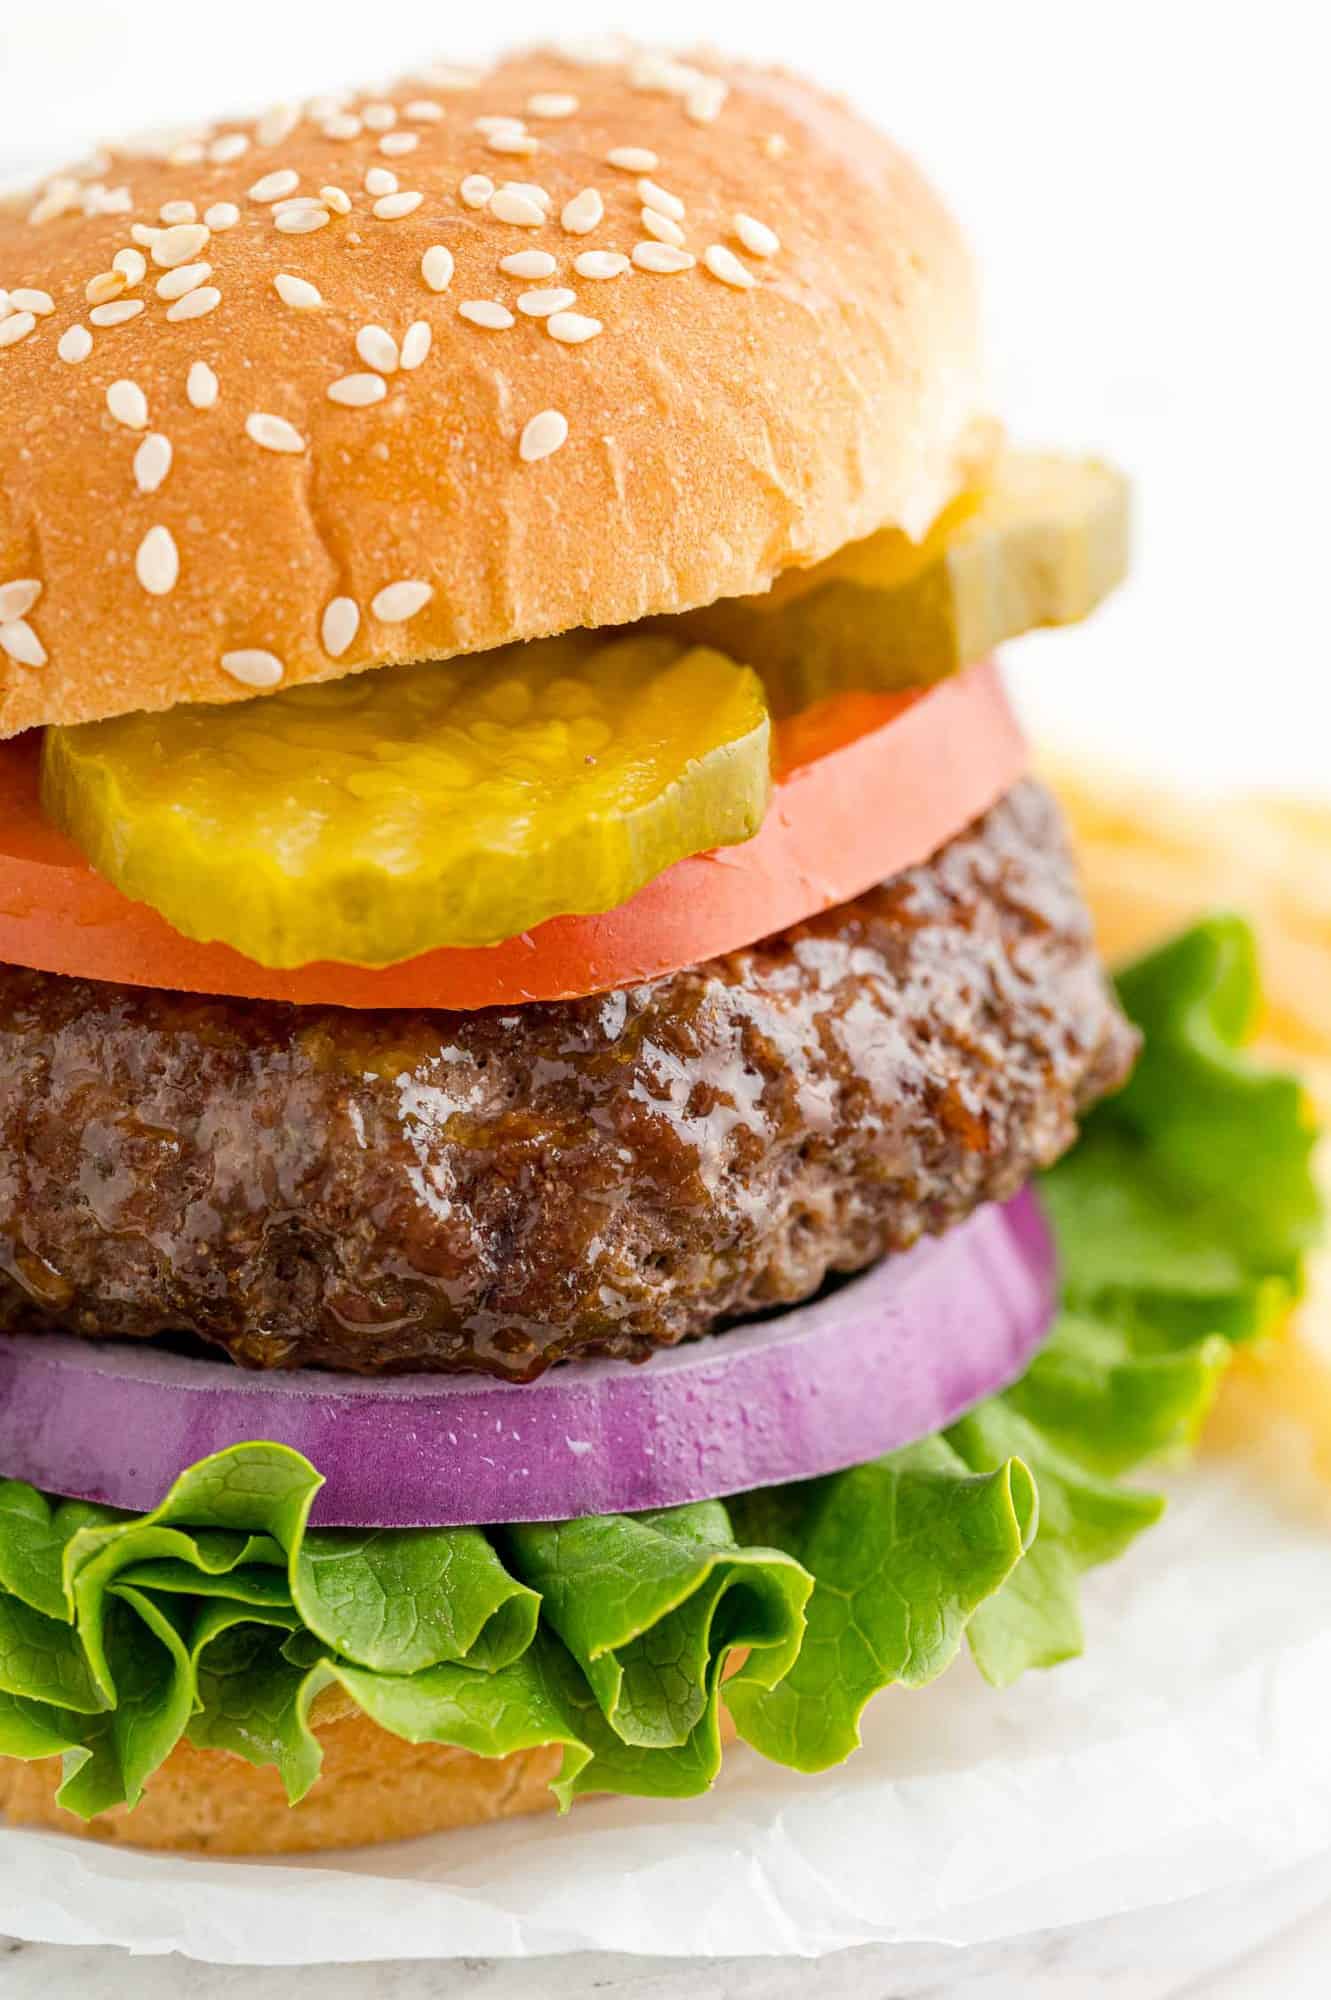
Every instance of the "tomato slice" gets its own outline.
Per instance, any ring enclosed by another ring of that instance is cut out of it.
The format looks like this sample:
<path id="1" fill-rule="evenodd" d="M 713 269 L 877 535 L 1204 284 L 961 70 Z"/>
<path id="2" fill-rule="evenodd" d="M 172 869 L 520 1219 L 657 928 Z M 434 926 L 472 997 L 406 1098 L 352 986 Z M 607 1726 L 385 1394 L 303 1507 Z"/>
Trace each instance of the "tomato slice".
<path id="1" fill-rule="evenodd" d="M 616 910 L 600 915 L 557 918 L 494 947 L 437 950 L 379 970 L 323 961 L 291 971 L 269 970 L 228 947 L 185 940 L 152 909 L 131 901 L 96 874 L 78 849 L 44 820 L 38 804 L 38 740 L 35 733 L 0 744 L 0 959 L 46 971 L 158 988 L 354 1008 L 477 1008 L 584 996 L 647 980 L 750 943 L 866 891 L 875 882 L 921 861 L 987 808 L 1019 778 L 1028 760 L 1024 741 L 994 664 L 984 663 L 926 690 L 834 697 L 779 725 L 775 737 L 776 785 L 759 834 L 744 844 L 679 861 Z"/>

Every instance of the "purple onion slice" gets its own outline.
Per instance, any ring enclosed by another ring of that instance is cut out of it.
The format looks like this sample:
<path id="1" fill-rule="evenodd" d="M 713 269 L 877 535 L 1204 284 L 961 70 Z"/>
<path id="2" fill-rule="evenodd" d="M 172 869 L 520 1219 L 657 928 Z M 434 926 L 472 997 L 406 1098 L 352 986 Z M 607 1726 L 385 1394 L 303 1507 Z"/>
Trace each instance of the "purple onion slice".
<path id="1" fill-rule="evenodd" d="M 317 1373 L 251 1374 L 223 1361 L 185 1358 L 132 1343 L 91 1343 L 56 1335 L 0 1336 L 0 1474 L 58 1493 L 141 1512 L 154 1506 L 183 1468 L 236 1443 L 259 1439 L 284 1443 L 304 1453 L 327 1478 L 312 1517 L 321 1525 L 406 1527 L 553 1519 L 669 1506 L 828 1473 L 878 1456 L 940 1429 L 1020 1375 L 1048 1330 L 1056 1307 L 1056 1254 L 1034 1197 L 1028 1190 L 1006 1205 L 986 1207 L 942 1237 L 926 1239 L 811 1304 L 635 1363 L 568 1364 L 523 1387 L 481 1377 L 428 1375 L 367 1379 Z"/>

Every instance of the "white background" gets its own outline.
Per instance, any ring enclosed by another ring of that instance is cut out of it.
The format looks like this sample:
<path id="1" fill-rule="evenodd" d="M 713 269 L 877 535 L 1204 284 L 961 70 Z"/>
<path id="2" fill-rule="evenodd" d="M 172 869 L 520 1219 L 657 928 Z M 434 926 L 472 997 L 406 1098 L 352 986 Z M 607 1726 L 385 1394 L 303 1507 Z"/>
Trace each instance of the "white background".
<path id="1" fill-rule="evenodd" d="M 807 68 L 850 94 L 923 158 L 967 225 L 986 271 L 996 405 L 1018 438 L 1110 453 L 1133 472 L 1140 498 L 1140 555 L 1134 583 L 1090 628 L 1022 646 L 1017 675 L 1031 715 L 1044 735 L 1198 785 L 1274 783 L 1331 791 L 1328 501 L 1331 484 L 1331 330 L 1324 302 L 1331 228 L 1328 78 L 1318 0 L 1236 6 L 1220 0 L 881 0 L 645 5 L 511 0 L 502 10 L 403 0 L 0 0 L 0 181 L 80 153 L 97 136 L 389 76 L 424 54 L 483 54 L 491 41 L 625 26 L 644 36 L 710 40 Z M 1171 1959 L 1162 1928 L 1089 1929 L 1030 1953 L 929 1968 L 833 1961 L 798 1973 L 811 1993 L 952 1991 L 999 1996 L 1190 1993 L 1211 1941 L 1206 1991 L 1236 1996 L 1320 1991 L 1326 1950 L 1315 1938 L 1219 1974 L 1223 1955 L 1244 1956 L 1219 1917 L 1182 1906 Z M 39 1953 L 11 1963 L 16 1992 L 124 1992 L 118 1961 Z M 218 1976 L 208 1993 L 293 1990 L 294 1977 Z M 133 1976 L 146 1992 L 182 1991 L 174 1960 Z M 667 1977 L 620 1969 L 628 1989 L 665 1993 Z M 409 1992 L 442 1992 L 432 1974 Z M 761 1968 L 753 1992 L 778 1983 Z"/>
<path id="2" fill-rule="evenodd" d="M 1331 316 L 1326 311 L 1331 217 L 1325 13 L 1315 0 L 1236 6 L 1228 0 L 884 0 L 642 5 L 512 0 L 501 9 L 445 7 L 428 0 L 224 0 L 0 0 L 0 177 L 77 155 L 91 138 L 387 77 L 427 54 L 482 55 L 493 43 L 625 26 L 644 38 L 703 39 L 807 68 L 850 94 L 924 160 L 968 226 L 986 274 L 996 406 L 1019 439 L 1110 453 L 1133 473 L 1139 494 L 1139 562 L 1132 586 L 1087 631 L 1036 639 L 1019 649 L 1018 686 L 1042 735 L 1200 785 L 1262 783 L 1331 789 L 1327 544 L 1331 482 Z"/>

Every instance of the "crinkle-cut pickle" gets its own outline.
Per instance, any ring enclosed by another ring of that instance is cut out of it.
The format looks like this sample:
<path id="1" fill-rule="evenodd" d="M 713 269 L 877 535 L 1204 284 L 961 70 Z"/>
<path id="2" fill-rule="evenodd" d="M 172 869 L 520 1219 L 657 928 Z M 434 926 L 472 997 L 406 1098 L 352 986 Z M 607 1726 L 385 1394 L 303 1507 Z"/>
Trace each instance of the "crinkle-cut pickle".
<path id="1" fill-rule="evenodd" d="M 464 659 L 380 670 L 228 706 L 190 706 L 46 732 L 42 779 L 43 807 L 105 877 L 192 939 L 226 942 L 262 965 L 282 969 L 326 959 L 377 967 L 439 947 L 495 944 L 558 914 L 590 914 L 616 907 L 681 857 L 749 839 L 761 825 L 770 792 L 770 724 L 761 683 L 749 669 L 671 637 L 641 634 L 613 641 L 577 634 Z"/>
<path id="2" fill-rule="evenodd" d="M 943 513 L 921 543 L 890 529 L 849 546 L 808 570 L 787 572 L 767 594 L 721 602 L 670 621 L 669 627 L 755 667 L 763 677 L 775 715 L 789 715 L 831 694 L 854 690 L 889 691 L 931 684 L 983 658 L 997 645 L 1030 629 L 1076 622 L 1089 614 L 1122 579 L 1127 569 L 1130 519 L 1129 488 L 1122 474 L 1100 462 L 1012 452 L 1002 455 L 983 487 L 962 496 Z"/>

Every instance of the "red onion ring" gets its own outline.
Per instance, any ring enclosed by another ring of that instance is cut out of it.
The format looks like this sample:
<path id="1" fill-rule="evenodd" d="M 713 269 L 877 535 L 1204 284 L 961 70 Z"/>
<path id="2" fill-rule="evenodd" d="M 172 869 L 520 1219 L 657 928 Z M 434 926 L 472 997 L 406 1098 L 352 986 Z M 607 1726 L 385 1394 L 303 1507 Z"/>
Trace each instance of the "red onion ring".
<path id="1" fill-rule="evenodd" d="M 647 1363 L 569 1364 L 524 1387 L 473 1376 L 351 1377 L 317 1373 L 261 1374 L 132 1344 L 89 1343 L 55 1334 L 0 1337 L 0 1473 L 50 1491 L 141 1512 L 155 1506 L 180 1470 L 239 1441 L 281 1441 L 305 1454 L 327 1478 L 312 1516 L 319 1525 L 406 1527 L 552 1519 L 663 1507 L 819 1475 L 868 1460 L 934 1432 L 1020 1375 L 1047 1331 L 1056 1306 L 1055 1249 L 1034 1197 L 1028 1190 L 1006 1205 L 986 1207 L 941 1238 L 927 1238 L 830 1294 L 766 1321 L 659 1354 Z"/>

